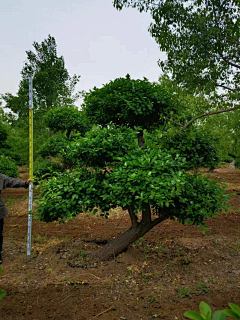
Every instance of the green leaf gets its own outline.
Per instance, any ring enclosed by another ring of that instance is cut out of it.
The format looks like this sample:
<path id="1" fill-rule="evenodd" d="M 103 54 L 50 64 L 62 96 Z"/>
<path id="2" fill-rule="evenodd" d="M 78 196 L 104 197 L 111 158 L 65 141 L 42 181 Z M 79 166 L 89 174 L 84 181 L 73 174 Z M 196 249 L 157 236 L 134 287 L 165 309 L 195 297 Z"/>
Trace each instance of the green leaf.
<path id="1" fill-rule="evenodd" d="M 184 316 L 190 319 L 197 320 L 203 320 L 203 316 L 202 318 L 201 315 L 198 313 L 194 311 L 188 311 L 184 313 Z"/>
<path id="2" fill-rule="evenodd" d="M 202 315 L 203 314 L 206 318 L 208 320 L 208 319 L 211 320 L 212 312 L 211 308 L 210 307 L 206 302 L 202 301 L 201 301 L 199 305 L 199 309 Z"/>
<path id="3" fill-rule="evenodd" d="M 226 309 L 221 311 L 226 315 L 235 319 L 239 320 L 240 318 L 235 312 L 229 309 Z"/>
<path id="4" fill-rule="evenodd" d="M 0 289 L 0 301 L 6 294 L 6 292 L 4 290 Z"/>
<path id="5" fill-rule="evenodd" d="M 225 314 L 221 311 L 217 311 L 213 313 L 212 320 L 226 320 L 226 318 Z"/>
<path id="6" fill-rule="evenodd" d="M 240 317 L 240 307 L 238 305 L 231 303 L 228 304 L 229 306 L 232 310 L 233 311 Z"/>

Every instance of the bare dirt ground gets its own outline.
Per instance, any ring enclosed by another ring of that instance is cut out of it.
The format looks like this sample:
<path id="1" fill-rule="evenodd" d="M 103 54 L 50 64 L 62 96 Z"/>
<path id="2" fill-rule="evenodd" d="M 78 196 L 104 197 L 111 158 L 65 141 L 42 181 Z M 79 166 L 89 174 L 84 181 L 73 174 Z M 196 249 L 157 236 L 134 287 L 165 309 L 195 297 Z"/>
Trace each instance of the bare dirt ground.
<path id="1" fill-rule="evenodd" d="M 22 189 L 8 189 L 3 192 L 3 197 L 10 213 L 5 220 L 4 236 L 3 269 L 0 283 L 0 287 L 8 293 L 0 302 L 0 320 L 24 319 L 29 320 L 61 319 L 76 320 L 107 320 L 184 319 L 183 313 L 188 310 L 198 310 L 199 301 L 206 301 L 215 310 L 226 308 L 228 301 L 240 305 L 240 170 L 231 170 L 227 168 L 216 169 L 212 177 L 227 180 L 229 191 L 236 192 L 230 201 L 232 206 L 229 212 L 208 220 L 210 231 L 203 235 L 202 231 L 192 226 L 185 226 L 173 221 L 166 221 L 159 225 L 117 258 L 94 266 L 88 266 L 85 262 L 85 254 L 125 231 L 130 225 L 127 213 L 117 210 L 111 214 L 108 220 L 95 216 L 83 215 L 63 225 L 56 223 L 46 223 L 33 220 L 32 241 L 32 257 L 30 262 L 26 262 L 28 190 Z M 26 180 L 27 174 L 20 168 L 20 177 Z"/>

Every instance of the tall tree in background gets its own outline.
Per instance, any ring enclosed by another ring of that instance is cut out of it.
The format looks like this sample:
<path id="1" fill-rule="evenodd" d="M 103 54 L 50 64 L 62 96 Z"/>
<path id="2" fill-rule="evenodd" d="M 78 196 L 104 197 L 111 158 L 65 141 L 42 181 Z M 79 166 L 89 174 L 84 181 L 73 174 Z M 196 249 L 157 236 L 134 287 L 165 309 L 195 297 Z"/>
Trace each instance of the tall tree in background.
<path id="1" fill-rule="evenodd" d="M 240 88 L 239 84 L 240 76 L 240 23 L 239 0 L 222 1 L 216 0 L 115 0 L 114 5 L 117 9 L 121 10 L 124 6 L 137 8 L 140 12 L 145 11 L 149 11 L 153 19 L 149 29 L 150 33 L 159 45 L 160 49 L 167 53 L 167 60 L 159 63 L 163 70 L 167 72 L 171 72 L 174 79 L 180 84 L 196 92 L 200 91 L 209 94 L 213 94 L 218 88 L 222 88 L 227 94 L 227 97 L 223 94 L 217 96 L 233 101 L 238 104 L 240 93 Z"/>
<path id="2" fill-rule="evenodd" d="M 34 51 L 26 51 L 27 59 L 21 72 L 22 78 L 20 82 L 18 91 L 16 96 L 9 93 L 3 94 L 2 98 L 6 103 L 5 107 L 9 108 L 21 118 L 27 116 L 29 107 L 28 102 L 28 96 L 29 88 L 28 79 L 30 73 L 34 75 L 33 85 L 34 110 L 35 114 L 41 115 L 52 108 L 59 106 L 72 106 L 78 97 L 78 94 L 74 94 L 75 87 L 78 82 L 80 77 L 76 75 L 70 77 L 69 73 L 65 66 L 64 58 L 57 55 L 57 46 L 55 38 L 49 35 L 47 39 L 40 43 L 35 42 L 33 43 Z"/>

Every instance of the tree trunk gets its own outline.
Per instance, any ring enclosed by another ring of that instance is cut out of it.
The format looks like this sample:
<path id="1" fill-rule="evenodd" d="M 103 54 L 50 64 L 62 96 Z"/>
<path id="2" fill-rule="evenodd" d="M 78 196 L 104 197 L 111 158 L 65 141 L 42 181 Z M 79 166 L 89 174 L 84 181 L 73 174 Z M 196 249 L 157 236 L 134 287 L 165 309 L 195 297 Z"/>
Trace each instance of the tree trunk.
<path id="1" fill-rule="evenodd" d="M 235 164 L 236 160 L 234 159 L 229 165 L 229 169 L 231 169 L 235 170 L 236 169 Z"/>
<path id="2" fill-rule="evenodd" d="M 143 135 L 143 130 L 141 130 L 138 135 L 138 146 L 142 148 L 145 148 L 145 141 Z"/>
<path id="3" fill-rule="evenodd" d="M 118 237 L 119 238 L 113 240 L 102 248 L 93 253 L 92 258 L 93 261 L 103 261 L 116 256 L 122 252 L 131 244 L 143 236 L 155 226 L 166 219 L 164 216 L 160 216 L 160 217 L 152 221 L 144 223 L 143 221 L 142 221 L 129 229 L 124 233 Z"/>
<path id="4" fill-rule="evenodd" d="M 67 130 L 66 135 L 67 138 L 70 138 L 71 130 Z"/>

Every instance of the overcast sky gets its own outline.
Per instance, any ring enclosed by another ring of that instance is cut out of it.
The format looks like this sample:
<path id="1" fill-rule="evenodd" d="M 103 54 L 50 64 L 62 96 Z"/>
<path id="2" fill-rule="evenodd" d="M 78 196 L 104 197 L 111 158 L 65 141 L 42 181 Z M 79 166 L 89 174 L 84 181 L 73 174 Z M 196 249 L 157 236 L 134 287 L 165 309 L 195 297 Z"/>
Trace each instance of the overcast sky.
<path id="1" fill-rule="evenodd" d="M 76 74 L 82 76 L 77 89 L 86 91 L 96 86 L 98 87 L 118 77 L 125 76 L 128 72 L 134 79 L 146 77 L 151 81 L 158 81 L 160 70 L 156 61 L 165 57 L 160 51 L 157 45 L 148 32 L 151 18 L 148 13 L 140 13 L 135 9 L 125 9 L 119 12 L 113 7 L 112 0 L 5 0 L 1 0 L 0 33 L 0 93 L 10 92 L 16 94 L 21 76 L 20 72 L 26 59 L 25 51 L 33 49 L 32 45 L 34 41 L 40 42 L 47 38 L 48 34 L 54 36 L 57 42 L 58 54 L 63 56 L 70 75 Z"/>

